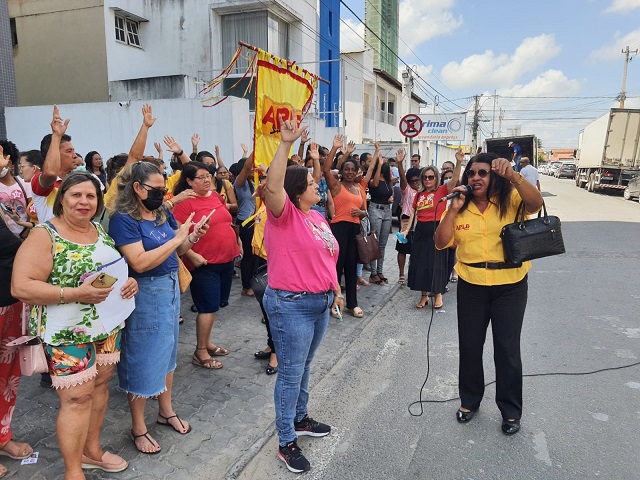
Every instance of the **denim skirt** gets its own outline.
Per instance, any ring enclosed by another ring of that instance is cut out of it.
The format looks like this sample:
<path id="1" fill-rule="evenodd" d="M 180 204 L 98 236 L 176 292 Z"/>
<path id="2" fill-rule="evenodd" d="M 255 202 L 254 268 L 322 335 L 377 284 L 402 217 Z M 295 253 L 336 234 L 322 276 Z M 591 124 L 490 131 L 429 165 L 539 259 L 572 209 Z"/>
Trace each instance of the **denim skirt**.
<path id="1" fill-rule="evenodd" d="M 119 387 L 126 392 L 138 397 L 151 397 L 163 392 L 166 388 L 166 375 L 175 370 L 178 344 L 180 305 L 179 285 L 177 271 L 162 276 L 137 278 L 139 291 L 136 297 L 136 307 L 125 323 L 121 341 L 121 359 L 118 365 Z"/>

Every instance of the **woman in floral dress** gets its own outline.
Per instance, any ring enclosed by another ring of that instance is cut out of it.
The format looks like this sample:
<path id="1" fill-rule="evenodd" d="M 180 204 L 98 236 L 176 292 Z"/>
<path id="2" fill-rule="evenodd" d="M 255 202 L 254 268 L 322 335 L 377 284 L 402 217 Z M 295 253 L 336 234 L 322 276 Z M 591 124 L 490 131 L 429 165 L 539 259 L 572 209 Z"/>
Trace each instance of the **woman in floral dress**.
<path id="1" fill-rule="evenodd" d="M 65 480 L 85 479 L 83 469 L 100 469 L 110 473 L 127 469 L 128 463 L 119 456 L 103 450 L 100 445 L 100 431 L 106 412 L 108 400 L 108 382 L 120 357 L 119 344 L 123 322 L 106 332 L 95 306 L 111 295 L 120 295 L 124 298 L 132 298 L 138 291 L 137 281 L 129 277 L 118 292 L 111 292 L 115 287 L 97 288 L 92 285 L 99 267 L 119 259 L 120 255 L 113 241 L 93 219 L 103 211 L 103 200 L 99 180 L 85 172 L 74 172 L 65 177 L 60 187 L 53 206 L 54 218 L 35 227 L 16 255 L 12 280 L 12 294 L 25 303 L 42 307 L 32 307 L 30 330 L 32 334 L 39 334 L 45 343 L 52 383 L 60 399 L 60 408 L 56 424 L 57 438 L 66 469 Z M 36 332 L 37 318 L 41 311 L 41 330 Z"/>

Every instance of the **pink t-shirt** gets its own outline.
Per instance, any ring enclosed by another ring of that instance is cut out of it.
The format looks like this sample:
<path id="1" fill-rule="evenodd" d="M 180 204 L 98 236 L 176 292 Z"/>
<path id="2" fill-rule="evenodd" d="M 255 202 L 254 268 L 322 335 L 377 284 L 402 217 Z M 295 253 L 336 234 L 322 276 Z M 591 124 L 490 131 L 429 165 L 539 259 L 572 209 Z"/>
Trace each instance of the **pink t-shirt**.
<path id="1" fill-rule="evenodd" d="M 402 214 L 409 217 L 413 211 L 413 204 L 417 190 L 413 189 L 411 186 L 407 185 L 407 187 L 403 190 L 401 190 L 402 197 L 401 198 Z"/>
<path id="2" fill-rule="evenodd" d="M 279 218 L 275 218 L 268 208 L 264 236 L 268 262 L 268 284 L 273 289 L 301 292 L 319 293 L 337 289 L 336 265 L 338 256 L 338 244 L 326 220 L 320 213 L 313 210 L 306 214 L 295 207 L 287 196 L 283 212 Z"/>

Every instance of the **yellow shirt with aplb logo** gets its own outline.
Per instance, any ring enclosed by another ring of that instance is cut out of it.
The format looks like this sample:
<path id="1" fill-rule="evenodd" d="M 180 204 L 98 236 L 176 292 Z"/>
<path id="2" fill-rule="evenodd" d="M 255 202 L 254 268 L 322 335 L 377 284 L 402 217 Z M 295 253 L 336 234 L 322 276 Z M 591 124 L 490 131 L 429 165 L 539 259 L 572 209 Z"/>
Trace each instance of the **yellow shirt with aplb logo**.
<path id="1" fill-rule="evenodd" d="M 472 267 L 465 265 L 482 262 L 505 262 L 503 246 L 500 234 L 503 226 L 514 222 L 518 208 L 522 200 L 517 190 L 513 189 L 506 215 L 501 218 L 497 205 L 498 197 L 494 196 L 485 211 L 481 213 L 473 202 L 469 203 L 467 208 L 456 215 L 453 226 L 453 238 L 444 248 L 457 245 L 455 270 L 462 279 L 469 283 L 486 286 L 511 284 L 516 283 L 524 278 L 531 266 L 529 261 L 523 263 L 520 268 L 500 269 L 489 269 Z"/>
<path id="2" fill-rule="evenodd" d="M 267 217 L 266 207 L 263 202 L 256 214 L 254 225 L 254 231 L 252 241 L 252 253 L 266 260 L 267 256 L 264 240 L 264 233 Z"/>

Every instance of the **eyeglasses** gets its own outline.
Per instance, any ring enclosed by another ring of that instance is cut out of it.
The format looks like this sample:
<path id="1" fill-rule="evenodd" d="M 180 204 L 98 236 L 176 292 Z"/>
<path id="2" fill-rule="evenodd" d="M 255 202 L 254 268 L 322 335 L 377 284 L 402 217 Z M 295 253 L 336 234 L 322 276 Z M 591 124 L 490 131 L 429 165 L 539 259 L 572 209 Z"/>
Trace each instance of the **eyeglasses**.
<path id="1" fill-rule="evenodd" d="M 481 178 L 485 178 L 490 172 L 484 169 L 481 169 L 477 171 L 472 170 L 468 170 L 465 174 L 468 178 L 473 178 L 477 175 Z"/>
<path id="2" fill-rule="evenodd" d="M 421 178 L 429 180 L 434 180 L 436 178 L 435 175 L 425 175 Z"/>
<path id="3" fill-rule="evenodd" d="M 147 184 L 142 183 L 141 185 L 148 191 L 154 190 L 157 191 L 161 191 L 163 194 L 164 196 L 168 191 L 168 189 L 164 187 L 154 187 Z"/>
<path id="4" fill-rule="evenodd" d="M 208 175 L 198 176 L 194 177 L 194 180 L 204 181 L 209 180 L 213 177 L 209 174 Z"/>

